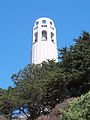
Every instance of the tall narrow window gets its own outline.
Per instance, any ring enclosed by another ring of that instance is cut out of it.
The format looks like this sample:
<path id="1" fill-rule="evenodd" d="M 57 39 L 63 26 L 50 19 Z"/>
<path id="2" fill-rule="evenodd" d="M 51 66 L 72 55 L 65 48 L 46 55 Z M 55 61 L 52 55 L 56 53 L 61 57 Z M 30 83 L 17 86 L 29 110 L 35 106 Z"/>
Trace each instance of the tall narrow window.
<path id="1" fill-rule="evenodd" d="M 37 42 L 38 38 L 38 32 L 36 32 L 35 35 L 35 42 Z"/>
<path id="2" fill-rule="evenodd" d="M 54 36 L 54 33 L 51 32 L 51 40 Z"/>
<path id="3" fill-rule="evenodd" d="M 54 33 L 51 32 L 51 41 L 54 42 Z"/>
<path id="4" fill-rule="evenodd" d="M 47 31 L 42 31 L 42 40 L 47 40 Z"/>
<path id="5" fill-rule="evenodd" d="M 50 25 L 52 25 L 52 22 L 50 22 Z"/>

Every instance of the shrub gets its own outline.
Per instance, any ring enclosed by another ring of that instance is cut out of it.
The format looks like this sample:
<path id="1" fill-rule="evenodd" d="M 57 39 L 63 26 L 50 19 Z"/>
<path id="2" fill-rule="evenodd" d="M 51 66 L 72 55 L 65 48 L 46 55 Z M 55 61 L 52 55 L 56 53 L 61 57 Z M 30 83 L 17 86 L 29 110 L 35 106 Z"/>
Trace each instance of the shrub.
<path id="1" fill-rule="evenodd" d="M 90 92 L 86 93 L 88 94 L 83 95 L 79 98 L 69 103 L 68 104 L 68 108 L 62 112 L 62 116 L 60 120 L 90 120 Z"/>

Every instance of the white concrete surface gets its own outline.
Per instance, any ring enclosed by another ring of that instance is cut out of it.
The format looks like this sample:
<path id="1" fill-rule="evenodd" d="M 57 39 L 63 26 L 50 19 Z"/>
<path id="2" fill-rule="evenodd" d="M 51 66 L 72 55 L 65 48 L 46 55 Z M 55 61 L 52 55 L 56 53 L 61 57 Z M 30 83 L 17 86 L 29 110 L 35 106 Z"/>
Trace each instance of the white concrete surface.
<path id="1" fill-rule="evenodd" d="M 56 60 L 57 63 L 58 61 L 58 56 L 57 49 L 56 34 L 56 29 L 54 23 L 51 19 L 44 17 L 42 18 L 40 18 L 36 20 L 34 25 L 33 28 L 33 32 L 32 43 L 31 58 L 31 64 L 36 64 L 43 63 L 41 62 L 48 60 L 46 59 L 52 60 L 52 59 Z"/>

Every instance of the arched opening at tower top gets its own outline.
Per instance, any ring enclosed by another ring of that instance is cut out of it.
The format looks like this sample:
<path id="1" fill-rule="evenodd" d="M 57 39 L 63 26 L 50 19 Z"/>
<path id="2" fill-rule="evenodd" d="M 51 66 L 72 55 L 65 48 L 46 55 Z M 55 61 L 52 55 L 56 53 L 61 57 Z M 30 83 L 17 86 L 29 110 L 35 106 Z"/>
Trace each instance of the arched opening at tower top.
<path id="1" fill-rule="evenodd" d="M 43 30 L 45 31 L 42 31 L 42 40 L 47 40 L 47 31 Z"/>
<path id="2" fill-rule="evenodd" d="M 38 32 L 36 32 L 35 35 L 35 42 L 37 42 L 38 38 Z"/>
<path id="3" fill-rule="evenodd" d="M 46 20 L 44 20 L 41 22 L 45 24 L 46 22 Z"/>

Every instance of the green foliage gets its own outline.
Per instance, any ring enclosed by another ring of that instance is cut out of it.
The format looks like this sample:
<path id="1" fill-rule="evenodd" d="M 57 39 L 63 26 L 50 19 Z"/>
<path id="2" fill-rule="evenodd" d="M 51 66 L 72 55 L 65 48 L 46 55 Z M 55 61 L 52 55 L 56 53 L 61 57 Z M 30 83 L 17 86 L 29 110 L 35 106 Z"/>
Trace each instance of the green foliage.
<path id="1" fill-rule="evenodd" d="M 61 50 L 60 49 L 59 59 L 61 59 L 61 62 L 57 63 L 54 62 L 54 60 L 48 61 L 41 64 L 34 65 L 27 65 L 24 69 L 19 71 L 17 74 L 13 74 L 11 78 L 14 84 L 13 87 L 9 86 L 7 90 L 0 89 L 0 114 L 7 116 L 7 118 L 12 119 L 13 116 L 17 116 L 21 114 L 22 114 L 26 115 L 28 119 L 32 119 L 33 120 L 37 117 L 42 114 L 45 114 L 49 112 L 49 109 L 53 108 L 56 104 L 62 101 L 68 97 L 72 97 L 79 96 L 84 93 L 88 92 L 90 89 L 90 34 L 86 32 L 83 32 L 81 36 L 77 39 L 75 39 L 76 44 L 68 49 L 66 47 Z M 48 108 L 48 110 L 47 111 L 44 109 Z"/>
<path id="2" fill-rule="evenodd" d="M 4 90 L 0 89 L 0 114 L 2 114 L 3 116 L 3 113 L 6 117 L 10 116 L 11 113 L 12 115 L 12 106 L 8 103 L 8 99 L 9 97 L 6 90 Z"/>
<path id="3" fill-rule="evenodd" d="M 62 63 L 61 61 L 62 67 L 64 70 L 68 75 L 68 83 L 67 88 L 71 97 L 76 96 L 78 96 L 89 91 L 90 89 L 90 34 L 84 31 L 82 34 L 83 35 L 78 37 L 80 38 L 76 39 L 75 40 L 76 44 L 74 46 L 70 46 L 69 50 L 68 51 L 66 47 L 61 50 L 60 51 L 60 59 L 62 59 Z"/>
<path id="4" fill-rule="evenodd" d="M 62 116 L 60 120 L 90 120 L 90 92 L 86 93 L 88 94 L 83 95 L 79 98 L 69 103 L 68 104 L 68 109 L 64 111 L 63 110 Z"/>

